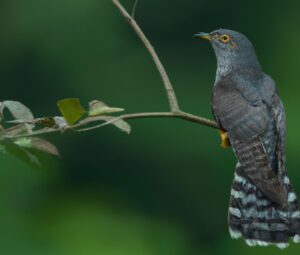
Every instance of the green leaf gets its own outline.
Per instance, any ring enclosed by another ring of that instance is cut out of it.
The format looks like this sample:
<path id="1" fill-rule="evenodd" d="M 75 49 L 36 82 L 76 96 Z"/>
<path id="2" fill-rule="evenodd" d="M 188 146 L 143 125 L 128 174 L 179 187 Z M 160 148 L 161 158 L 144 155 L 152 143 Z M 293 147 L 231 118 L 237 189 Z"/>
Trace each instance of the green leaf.
<path id="1" fill-rule="evenodd" d="M 70 126 L 76 123 L 83 115 L 86 112 L 84 108 L 81 106 L 80 101 L 78 98 L 67 98 L 57 102 L 58 107 L 64 118 Z"/>
<path id="2" fill-rule="evenodd" d="M 121 119 L 119 119 L 111 123 L 115 126 L 121 130 L 127 133 L 128 134 L 130 134 L 131 130 L 131 126 L 128 123 Z"/>
<path id="3" fill-rule="evenodd" d="M 5 107 L 6 106 L 2 103 L 4 102 L 0 102 L 0 121 L 2 121 L 3 115 L 3 111 Z"/>
<path id="4" fill-rule="evenodd" d="M 1 129 L 0 136 L 1 139 L 1 136 L 8 137 L 13 137 L 22 134 L 29 134 L 33 131 L 32 130 L 33 125 L 31 124 L 26 124 L 22 123 L 24 124 L 18 124 L 9 128 L 2 130 Z"/>
<path id="5" fill-rule="evenodd" d="M 21 147 L 27 148 L 31 148 L 39 150 L 56 156 L 59 156 L 59 153 L 57 149 L 53 144 L 46 140 L 41 138 L 35 137 L 31 137 L 29 138 L 21 138 L 14 141 L 14 145 L 15 144 Z"/>
<path id="6" fill-rule="evenodd" d="M 31 138 L 21 138 L 16 140 L 15 139 L 14 144 L 15 144 L 21 147 L 29 148 L 33 147 L 31 145 Z"/>
<path id="7" fill-rule="evenodd" d="M 34 165 L 41 166 L 41 164 L 39 158 L 37 156 L 25 149 L 24 148 L 24 153 L 27 155 L 29 163 Z"/>
<path id="8" fill-rule="evenodd" d="M 55 145 L 54 145 L 48 141 L 44 139 L 36 137 L 33 137 L 31 138 L 32 148 L 51 154 L 57 156 L 59 156 L 59 154 L 58 150 Z"/>
<path id="9" fill-rule="evenodd" d="M 4 152 L 10 153 L 30 166 L 35 168 L 40 166 L 40 162 L 37 156 L 30 152 L 25 148 L 18 145 L 10 141 L 6 140 L 7 141 L 1 142 L 2 147 L 3 145 L 4 147 Z"/>
<path id="10" fill-rule="evenodd" d="M 115 126 L 121 130 L 127 133 L 128 134 L 130 134 L 131 130 L 131 126 L 125 121 L 124 120 L 117 117 L 111 116 L 97 116 L 93 117 L 89 117 L 86 119 L 91 120 L 97 121 L 102 120 L 106 122 L 100 125 L 103 126 L 111 124 Z"/>
<path id="11" fill-rule="evenodd" d="M 8 109 L 16 120 L 20 120 L 26 122 L 32 122 L 34 118 L 34 117 L 30 109 L 21 103 L 17 101 L 5 101 L 1 104 L 3 104 L 1 107 L 1 111 L 4 109 L 3 105 Z"/>
<path id="12" fill-rule="evenodd" d="M 124 109 L 123 108 L 111 107 L 110 107 L 103 102 L 96 100 L 94 100 L 89 103 L 89 116 L 97 116 L 112 113 L 124 111 Z"/>

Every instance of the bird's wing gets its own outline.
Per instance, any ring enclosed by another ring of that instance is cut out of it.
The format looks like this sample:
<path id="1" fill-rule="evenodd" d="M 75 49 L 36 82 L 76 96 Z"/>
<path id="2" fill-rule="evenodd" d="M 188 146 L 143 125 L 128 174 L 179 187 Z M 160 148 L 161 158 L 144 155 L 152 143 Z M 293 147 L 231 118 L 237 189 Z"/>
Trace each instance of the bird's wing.
<path id="1" fill-rule="evenodd" d="M 273 101 L 272 112 L 275 119 L 277 132 L 278 134 L 277 154 L 278 158 L 278 173 L 280 177 L 284 177 L 286 175 L 285 162 L 285 137 L 286 129 L 285 114 L 284 107 L 281 100 L 276 92 L 275 93 L 273 99 Z"/>
<path id="2" fill-rule="evenodd" d="M 278 176 L 282 179 L 286 175 L 285 164 L 285 137 L 286 129 L 285 114 L 284 107 L 280 98 L 278 95 L 276 88 L 275 83 L 271 77 L 267 75 L 265 75 L 261 85 L 261 93 L 263 97 L 269 106 L 271 110 L 271 114 L 274 121 L 274 124 L 277 135 L 276 148 L 277 164 Z"/>
<path id="3" fill-rule="evenodd" d="M 236 81 L 229 78 L 224 78 L 214 86 L 212 104 L 214 115 L 224 129 L 228 132 L 230 141 L 236 156 L 246 176 L 254 183 L 257 188 L 261 190 L 266 197 L 279 204 L 284 205 L 286 201 L 286 193 L 284 187 L 279 181 L 277 174 L 272 168 L 271 163 L 263 143 L 262 138 L 263 133 L 267 130 L 270 118 L 270 113 L 266 106 L 260 98 L 256 91 L 252 90 L 250 86 L 245 86 L 241 83 L 237 86 Z"/>

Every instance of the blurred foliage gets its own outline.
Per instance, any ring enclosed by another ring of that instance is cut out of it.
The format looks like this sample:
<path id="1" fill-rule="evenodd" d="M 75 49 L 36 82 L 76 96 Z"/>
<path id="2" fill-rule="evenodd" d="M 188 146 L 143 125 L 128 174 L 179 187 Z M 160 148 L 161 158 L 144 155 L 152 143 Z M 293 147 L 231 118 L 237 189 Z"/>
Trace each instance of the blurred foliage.
<path id="1" fill-rule="evenodd" d="M 0 154 L 1 169 L 0 175 L 0 254 L 60 255 L 95 254 L 122 255 L 147 254 L 206 254 L 297 254 L 300 246 L 292 245 L 282 252 L 274 248 L 250 248 L 242 241 L 230 240 L 227 228 L 227 208 L 235 161 L 230 149 L 220 149 L 218 136 L 215 130 L 174 119 L 131 120 L 133 131 L 129 137 L 109 127 L 82 134 L 47 135 L 47 139 L 53 141 L 60 150 L 62 159 L 54 159 L 41 154 L 42 167 L 34 170 L 8 154 Z M 0 4 L 0 80 L 2 88 L 0 101 L 11 99 L 22 102 L 35 112 L 36 116 L 53 116 L 58 112 L 53 106 L 60 98 L 71 97 L 80 98 L 84 106 L 92 98 L 100 98 L 112 105 L 124 106 L 127 112 L 167 110 L 168 106 L 160 78 L 146 50 L 109 0 L 3 0 Z M 182 109 L 206 117 L 210 117 L 210 96 L 215 74 L 215 57 L 211 48 L 205 41 L 191 41 L 192 34 L 201 31 L 208 32 L 220 27 L 235 29 L 247 35 L 254 44 L 264 70 L 275 79 L 287 113 L 287 162 L 290 177 L 293 181 L 296 193 L 300 194 L 300 183 L 298 147 L 299 136 L 298 101 L 300 77 L 299 67 L 300 21 L 298 1 L 240 1 L 192 0 L 182 1 L 140 0 L 136 12 L 136 19 L 155 46 L 173 81 Z M 123 0 L 126 7 L 131 8 L 135 0 Z"/>
<path id="2" fill-rule="evenodd" d="M 33 114 L 29 108 L 20 102 L 16 101 L 6 100 L 0 103 L 0 152 L 5 153 L 9 152 L 30 165 L 40 165 L 40 161 L 36 153 L 38 151 L 54 155 L 59 156 L 58 149 L 50 142 L 38 136 L 56 132 L 64 133 L 68 130 L 80 132 L 88 131 L 111 124 L 128 134 L 132 131 L 129 124 L 122 119 L 121 116 L 111 116 L 107 114 L 125 111 L 123 108 L 110 107 L 102 101 L 96 100 L 89 102 L 89 111 L 85 110 L 81 104 L 79 98 L 66 98 L 58 101 L 57 105 L 62 116 L 45 117 L 35 118 Z M 3 112 L 9 112 L 12 118 L 11 120 L 7 119 L 7 115 Z M 97 124 L 91 125 L 95 122 L 102 122 Z"/>

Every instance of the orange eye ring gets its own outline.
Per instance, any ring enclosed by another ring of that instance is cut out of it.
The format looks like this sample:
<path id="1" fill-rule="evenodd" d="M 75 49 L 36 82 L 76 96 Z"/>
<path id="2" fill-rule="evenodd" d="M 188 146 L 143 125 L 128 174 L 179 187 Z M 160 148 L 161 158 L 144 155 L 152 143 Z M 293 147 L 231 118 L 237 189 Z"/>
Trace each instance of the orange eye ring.
<path id="1" fill-rule="evenodd" d="M 231 39 L 232 38 L 228 35 L 226 34 L 222 34 L 224 35 L 219 36 L 219 40 L 223 43 L 228 43 Z"/>

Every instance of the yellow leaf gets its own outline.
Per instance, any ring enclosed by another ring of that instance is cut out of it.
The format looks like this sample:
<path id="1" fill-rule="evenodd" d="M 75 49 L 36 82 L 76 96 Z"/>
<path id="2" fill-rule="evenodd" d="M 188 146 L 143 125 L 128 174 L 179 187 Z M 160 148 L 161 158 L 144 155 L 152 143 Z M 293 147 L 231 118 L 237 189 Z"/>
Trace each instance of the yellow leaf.
<path id="1" fill-rule="evenodd" d="M 57 104 L 59 106 L 58 107 L 64 118 L 70 126 L 76 123 L 82 116 L 86 111 L 85 110 L 82 106 L 81 107 L 80 100 L 77 98 L 68 98 L 60 100 Z"/>

